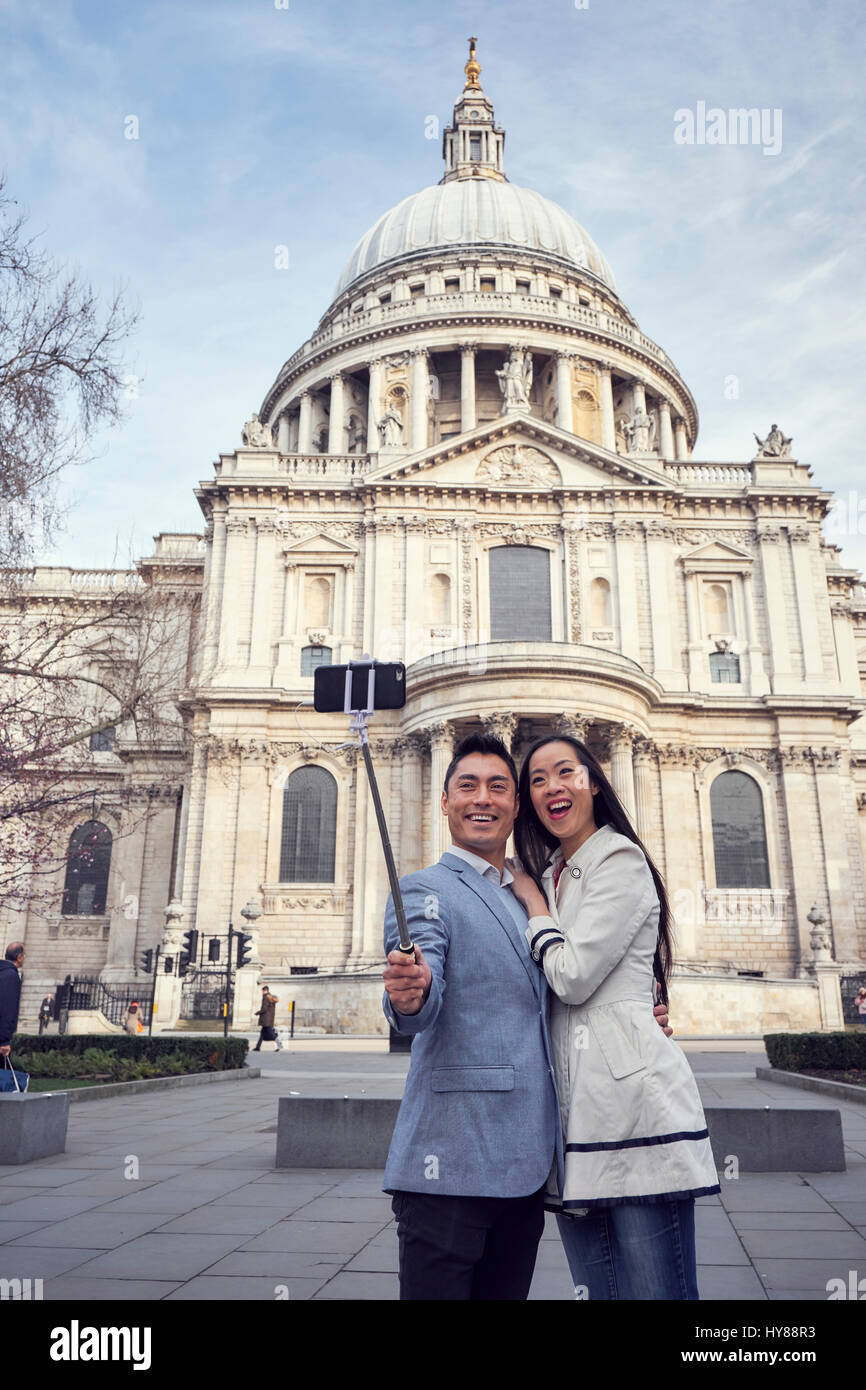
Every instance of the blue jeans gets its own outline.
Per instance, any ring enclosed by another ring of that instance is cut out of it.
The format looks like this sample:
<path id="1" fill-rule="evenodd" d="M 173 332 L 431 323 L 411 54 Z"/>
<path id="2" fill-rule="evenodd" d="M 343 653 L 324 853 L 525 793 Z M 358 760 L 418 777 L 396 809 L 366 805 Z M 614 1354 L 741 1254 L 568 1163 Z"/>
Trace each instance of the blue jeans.
<path id="1" fill-rule="evenodd" d="M 594 1300 L 698 1300 L 694 1223 L 694 1198 L 655 1203 L 631 1203 L 595 1208 L 583 1217 L 556 1217 L 577 1296 Z"/>

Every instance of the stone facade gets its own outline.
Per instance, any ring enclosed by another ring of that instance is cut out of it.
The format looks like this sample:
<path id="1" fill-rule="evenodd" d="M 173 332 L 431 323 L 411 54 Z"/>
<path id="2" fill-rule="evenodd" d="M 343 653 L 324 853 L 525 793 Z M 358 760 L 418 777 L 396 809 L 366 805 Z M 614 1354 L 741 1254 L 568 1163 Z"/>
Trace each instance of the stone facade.
<path id="1" fill-rule="evenodd" d="M 200 555 L 201 631 L 193 670 L 175 705 L 193 751 L 176 762 L 183 796 L 124 850 L 123 881 L 145 907 L 134 923 L 8 923 L 6 936 L 27 935 L 34 973 L 95 968 L 131 977 L 140 950 L 159 941 L 167 901 L 181 902 L 186 926 L 222 932 L 252 895 L 262 908 L 255 935 L 266 978 L 281 998 L 328 999 L 332 1016 L 379 1030 L 369 977 L 379 960 L 387 883 L 369 792 L 342 717 L 312 712 L 313 675 L 300 673 L 305 650 L 328 651 L 335 665 L 364 654 L 407 662 L 407 706 L 371 723 L 372 748 L 401 873 L 435 859 L 448 842 L 437 798 L 454 741 L 472 728 L 496 728 L 519 754 L 537 734 L 577 728 L 599 758 L 668 884 L 690 1031 L 756 1031 L 777 1016 L 796 1028 L 818 1017 L 807 914 L 814 903 L 828 919 L 835 960 L 853 972 L 866 962 L 866 732 L 862 678 L 866 665 L 866 589 L 821 532 L 832 499 L 802 462 L 761 448 L 751 461 L 696 461 L 697 408 L 673 362 L 633 321 L 597 248 L 561 209 L 549 238 L 512 233 L 515 207 L 533 228 L 537 196 L 503 182 L 502 149 L 487 98 L 464 91 L 447 134 L 445 177 L 416 210 L 430 218 L 429 245 L 411 243 L 404 203 L 390 215 L 378 260 L 362 240 L 316 333 L 285 362 L 238 447 L 219 456 L 212 479 L 195 490 L 205 520 L 204 537 L 160 536 L 148 565 L 166 573 Z M 280 882 L 284 790 L 293 771 L 321 766 L 336 780 L 336 855 L 332 882 Z M 745 773 L 760 791 L 770 883 L 761 889 L 718 887 L 711 804 L 714 780 L 732 769 Z M 491 608 L 491 554 L 511 546 L 540 551 L 550 593 L 549 628 L 536 641 L 497 635 Z M 491 221 L 483 242 L 467 222 L 483 194 Z M 292 967 L 334 979 L 293 984 Z M 715 980 L 699 989 L 687 975 L 704 971 Z M 713 680 L 718 659 L 733 679 Z"/>

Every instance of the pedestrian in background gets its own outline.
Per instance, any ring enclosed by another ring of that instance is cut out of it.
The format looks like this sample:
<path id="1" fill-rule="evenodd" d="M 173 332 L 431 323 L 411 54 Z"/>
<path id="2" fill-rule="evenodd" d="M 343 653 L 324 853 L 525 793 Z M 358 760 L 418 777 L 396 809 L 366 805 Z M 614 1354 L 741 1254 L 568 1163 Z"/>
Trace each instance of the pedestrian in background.
<path id="1" fill-rule="evenodd" d="M 866 987 L 861 987 L 855 997 L 855 1005 L 858 1011 L 860 1025 L 866 1027 Z"/>
<path id="2" fill-rule="evenodd" d="M 49 995 L 44 997 L 40 1007 L 38 1018 L 39 1020 L 39 1035 L 41 1036 L 48 1024 L 52 1021 L 54 1009 L 54 1001 L 53 996 Z"/>
<path id="3" fill-rule="evenodd" d="M 260 1008 L 256 1016 L 260 1027 L 260 1035 L 257 1043 L 253 1050 L 261 1050 L 262 1041 L 270 1041 L 275 1042 L 277 1051 L 282 1050 L 282 1045 L 275 1026 L 275 1011 L 278 997 L 269 993 L 269 987 L 266 983 L 263 987 L 262 1002 Z"/>
<path id="4" fill-rule="evenodd" d="M 22 942 L 13 942 L 7 947 L 4 960 L 0 961 L 0 1056 L 9 1057 L 12 1036 L 17 1030 L 21 988 L 20 972 L 25 958 L 25 950 Z"/>
<path id="5" fill-rule="evenodd" d="M 139 1010 L 139 1006 L 136 1000 L 130 1003 L 130 1004 L 123 1023 L 123 1027 L 127 1034 L 132 1037 L 137 1036 L 139 1032 L 143 1031 L 143 1022 Z"/>

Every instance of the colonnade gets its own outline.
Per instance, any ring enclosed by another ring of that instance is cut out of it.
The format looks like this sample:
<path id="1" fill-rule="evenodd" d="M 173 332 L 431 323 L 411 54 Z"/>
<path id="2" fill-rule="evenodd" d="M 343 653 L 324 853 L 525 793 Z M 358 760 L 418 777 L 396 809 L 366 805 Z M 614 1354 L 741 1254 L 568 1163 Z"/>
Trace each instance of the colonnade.
<path id="1" fill-rule="evenodd" d="M 328 391 L 327 454 L 345 454 L 346 394 L 348 372 L 338 370 L 331 373 L 319 388 L 304 388 L 278 416 L 276 444 L 282 453 L 308 454 L 314 451 L 314 393 Z M 428 447 L 428 403 L 431 393 L 430 352 L 418 346 L 409 350 L 408 392 L 410 409 L 404 423 L 403 446 L 414 453 Z M 671 401 L 658 395 L 659 429 L 654 449 L 664 460 L 685 460 L 690 456 L 686 420 L 673 414 Z M 368 373 L 366 423 L 367 452 L 375 452 L 380 448 L 379 426 L 384 410 L 386 358 L 375 358 L 357 368 Z M 476 355 L 482 345 L 471 341 L 458 344 L 460 355 L 460 433 L 472 431 L 477 425 L 476 386 Z M 563 350 L 555 353 L 556 424 L 560 428 L 573 433 L 573 368 L 580 359 L 574 351 Z M 604 362 L 592 360 L 587 362 L 597 376 L 603 448 L 616 453 L 616 426 L 611 365 Z M 647 411 L 646 389 L 643 381 L 634 376 L 630 381 L 633 411 Z M 629 380 L 622 371 L 617 369 L 618 380 Z M 292 418 L 296 421 L 296 437 L 293 441 Z M 503 349 L 503 361 L 507 360 L 509 349 Z"/>

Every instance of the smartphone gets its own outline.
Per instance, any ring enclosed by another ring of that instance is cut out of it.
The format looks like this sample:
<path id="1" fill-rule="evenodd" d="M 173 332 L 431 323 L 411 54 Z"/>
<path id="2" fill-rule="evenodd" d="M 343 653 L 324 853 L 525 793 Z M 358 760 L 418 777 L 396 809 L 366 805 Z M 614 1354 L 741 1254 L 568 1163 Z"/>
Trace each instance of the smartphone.
<path id="1" fill-rule="evenodd" d="M 314 707 L 317 712 L 344 712 L 346 705 L 345 695 L 347 672 L 352 671 L 350 711 L 368 709 L 369 677 L 371 669 L 375 676 L 372 709 L 379 710 L 403 708 L 406 702 L 406 676 L 404 663 L 381 663 L 374 660 L 335 666 L 318 666 L 314 673 Z"/>

